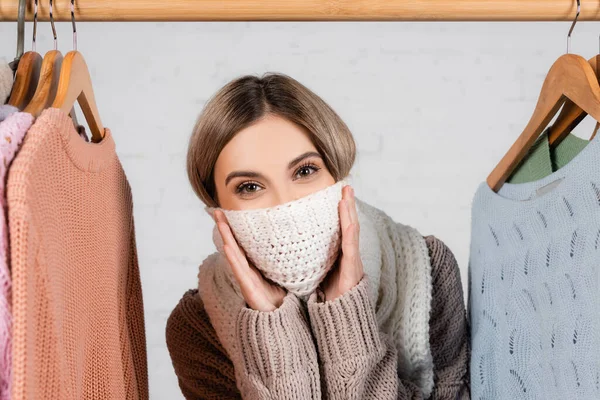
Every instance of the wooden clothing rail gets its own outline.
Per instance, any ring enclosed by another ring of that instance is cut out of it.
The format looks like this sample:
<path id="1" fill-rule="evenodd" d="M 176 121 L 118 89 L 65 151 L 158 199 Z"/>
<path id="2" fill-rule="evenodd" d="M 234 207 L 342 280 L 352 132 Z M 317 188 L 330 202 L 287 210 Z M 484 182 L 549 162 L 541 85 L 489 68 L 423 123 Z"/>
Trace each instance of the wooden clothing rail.
<path id="1" fill-rule="evenodd" d="M 576 11 L 576 0 L 75 0 L 76 21 L 573 21 Z M 580 21 L 600 20 L 600 0 L 581 0 Z M 0 0 L 0 21 L 16 21 L 19 0 Z M 54 0 L 55 21 L 70 21 L 70 0 Z M 48 0 L 39 0 L 39 21 L 48 21 Z M 32 20 L 34 0 L 27 0 L 27 20 Z"/>

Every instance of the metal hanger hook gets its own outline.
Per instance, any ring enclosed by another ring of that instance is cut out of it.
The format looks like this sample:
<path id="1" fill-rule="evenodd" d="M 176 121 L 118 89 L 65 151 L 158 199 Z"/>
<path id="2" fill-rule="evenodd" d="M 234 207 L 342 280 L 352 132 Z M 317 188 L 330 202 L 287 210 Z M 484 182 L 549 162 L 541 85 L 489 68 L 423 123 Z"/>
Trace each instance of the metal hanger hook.
<path id="1" fill-rule="evenodd" d="M 25 0 L 19 0 L 18 9 L 18 21 L 17 28 L 18 32 L 17 39 L 17 52 L 15 60 L 20 60 L 20 59 L 24 53 L 25 28 L 25 17 L 27 1 Z"/>
<path id="2" fill-rule="evenodd" d="M 77 48 L 77 33 L 75 19 L 75 13 L 74 0 L 71 0 L 71 17 L 73 32 L 73 48 L 76 52 Z"/>
<path id="3" fill-rule="evenodd" d="M 50 4 L 49 12 L 51 25 L 53 33 L 54 43 L 54 50 L 57 50 L 57 35 L 54 22 L 53 9 L 53 0 L 49 0 L 49 6 Z"/>
<path id="4" fill-rule="evenodd" d="M 35 0 L 34 5 L 34 19 L 32 43 L 32 51 L 36 53 L 36 47 L 37 29 L 38 9 L 38 0 Z"/>
<path id="5" fill-rule="evenodd" d="M 580 0 L 577 0 L 577 9 L 575 18 L 569 30 L 567 38 L 567 54 L 569 54 L 570 50 L 571 35 L 578 20 L 578 18 L 580 14 Z"/>

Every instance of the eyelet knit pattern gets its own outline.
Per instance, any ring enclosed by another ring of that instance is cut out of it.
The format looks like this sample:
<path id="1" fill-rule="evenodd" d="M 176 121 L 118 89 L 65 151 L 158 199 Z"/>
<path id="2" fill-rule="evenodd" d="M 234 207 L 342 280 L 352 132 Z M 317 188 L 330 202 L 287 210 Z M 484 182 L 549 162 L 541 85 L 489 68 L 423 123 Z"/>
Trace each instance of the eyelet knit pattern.
<path id="1" fill-rule="evenodd" d="M 600 286 L 599 277 L 600 255 L 600 171 L 597 166 L 600 155 L 600 141 L 597 136 L 567 165 L 543 179 L 533 182 L 515 185 L 506 184 L 496 194 L 483 182 L 474 198 L 470 263 L 470 310 L 472 325 L 471 381 L 473 398 L 498 399 L 544 399 L 552 400 L 575 399 L 589 400 L 600 398 L 600 317 Z"/>
<path id="2" fill-rule="evenodd" d="M 342 197 L 342 189 L 344 185 L 342 181 L 300 199 L 271 208 L 247 210 L 222 210 L 226 216 L 229 224 L 239 245 L 243 248 L 249 260 L 269 279 L 298 296 L 307 296 L 314 291 L 338 258 L 341 237 L 338 204 Z M 222 253 L 222 243 L 220 235 L 217 231 L 213 236 L 217 247 Z"/>
<path id="3" fill-rule="evenodd" d="M 398 374 L 402 379 L 414 383 L 427 398 L 434 388 L 433 363 L 429 339 L 429 325 L 431 312 L 432 292 L 431 262 L 426 240 L 413 228 L 396 223 L 384 213 L 357 200 L 359 222 L 361 226 L 359 244 L 365 273 L 371 283 L 369 290 L 361 289 L 369 299 L 369 305 L 374 308 L 378 327 L 393 343 L 397 350 Z M 270 318 L 276 318 L 268 313 L 257 313 L 245 307 L 245 303 L 230 272 L 230 268 L 224 256 L 216 252 L 200 265 L 198 289 L 207 313 L 218 336 L 234 366 L 237 384 L 242 393 L 256 393 L 256 387 L 262 380 L 251 376 L 266 376 L 262 366 L 257 370 L 257 363 L 266 362 L 259 354 L 261 350 L 277 348 L 282 360 L 273 376 L 284 375 L 291 371 L 300 376 L 301 387 L 310 395 L 296 398 L 320 398 L 320 391 L 313 378 L 319 375 L 319 366 L 314 362 L 317 358 L 312 352 L 315 345 L 307 345 L 305 352 L 278 346 L 286 341 L 275 337 L 258 339 L 255 334 L 243 329 L 249 324 L 258 322 L 263 326 L 274 322 Z M 284 322 L 294 328 L 288 333 L 301 336 L 295 342 L 310 343 L 311 333 L 302 322 L 306 317 L 295 310 L 295 320 Z M 297 365 L 291 366 L 286 363 L 288 352 Z M 289 308 L 294 301 L 288 294 L 286 300 Z M 270 341 L 268 346 L 259 344 L 265 339 Z M 354 329 L 362 329 L 362 324 L 358 323 Z M 277 397 L 251 397 L 247 398 L 279 398 Z"/>
<path id="4" fill-rule="evenodd" d="M 12 312 L 11 308 L 12 290 L 12 285 L 9 266 L 8 225 L 6 219 L 7 212 L 6 185 L 7 171 L 26 133 L 34 119 L 32 115 L 25 113 L 14 113 L 0 124 L 0 203 L 2 207 L 0 214 L 0 234 L 1 238 L 0 255 L 0 400 L 7 400 L 11 398 L 11 384 L 12 362 L 11 350 L 12 342 Z"/>
<path id="5" fill-rule="evenodd" d="M 93 399 L 120 400 L 143 400 L 148 398 L 145 334 L 142 296 L 136 249 L 131 190 L 117 156 L 111 132 L 107 129 L 101 143 L 87 143 L 78 134 L 70 117 L 58 109 L 46 109 L 28 131 L 21 149 L 10 168 L 7 187 L 8 197 L 12 277 L 13 281 L 13 400 L 70 400 Z"/>

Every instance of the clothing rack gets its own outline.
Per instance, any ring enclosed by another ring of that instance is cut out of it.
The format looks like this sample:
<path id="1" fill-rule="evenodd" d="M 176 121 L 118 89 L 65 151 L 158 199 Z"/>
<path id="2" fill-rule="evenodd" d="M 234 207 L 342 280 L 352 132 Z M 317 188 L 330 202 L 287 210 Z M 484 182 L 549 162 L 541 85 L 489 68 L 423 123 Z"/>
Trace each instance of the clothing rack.
<path id="1" fill-rule="evenodd" d="M 75 0 L 75 16 L 77 21 L 572 21 L 575 17 L 577 5 L 575 0 L 304 0 L 298 1 L 282 0 L 81 0 Z M 600 20 L 600 0 L 582 0 L 579 20 Z M 1 0 L 0 5 L 0 21 L 16 21 L 19 0 Z M 54 0 L 54 15 L 56 21 L 70 21 L 70 0 Z M 48 21 L 48 0 L 39 0 L 39 21 Z M 27 20 L 33 20 L 33 0 L 27 3 Z"/>

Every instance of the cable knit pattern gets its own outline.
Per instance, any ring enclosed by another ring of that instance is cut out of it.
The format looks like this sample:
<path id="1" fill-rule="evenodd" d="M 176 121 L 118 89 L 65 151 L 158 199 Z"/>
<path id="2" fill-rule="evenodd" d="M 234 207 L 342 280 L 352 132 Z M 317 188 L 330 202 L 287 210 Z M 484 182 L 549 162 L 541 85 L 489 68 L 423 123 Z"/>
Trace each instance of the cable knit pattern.
<path id="1" fill-rule="evenodd" d="M 483 182 L 479 188 L 473 203 L 472 236 L 470 262 L 470 311 L 472 323 L 473 351 L 471 370 L 474 397 L 501 399 L 600 399 L 600 318 L 600 291 L 598 269 L 600 262 L 600 175 L 597 165 L 600 154 L 600 140 L 597 136 L 567 165 L 543 179 L 519 185 L 506 184 L 496 194 Z"/>
<path id="2" fill-rule="evenodd" d="M 80 137 L 68 115 L 57 109 L 46 109 L 29 130 L 10 170 L 7 184 L 13 288 L 13 376 L 12 399 L 17 400 L 79 400 L 84 399 L 133 400 L 148 399 L 145 338 L 142 296 L 137 259 L 130 188 L 116 154 L 114 141 L 109 129 L 100 143 L 87 143 Z"/>
<path id="3" fill-rule="evenodd" d="M 14 79 L 12 70 L 9 65 L 4 58 L 0 58 L 0 105 L 5 104 L 11 92 L 13 84 Z"/>
<path id="4" fill-rule="evenodd" d="M 11 309 L 12 287 L 9 264 L 8 227 L 6 216 L 8 212 L 6 197 L 6 181 L 8 169 L 27 131 L 33 122 L 33 116 L 27 113 L 15 113 L 0 124 L 0 178 L 0 202 L 2 209 L 0 213 L 0 235 L 1 239 L 0 254 L 0 400 L 7 400 L 11 398 L 11 382 L 12 360 L 11 352 L 12 340 L 12 313 Z"/>
<path id="5" fill-rule="evenodd" d="M 315 290 L 330 269 L 338 256 L 341 238 L 338 205 L 342 197 L 342 189 L 345 183 L 341 181 L 324 189 L 297 200 L 269 208 L 245 210 L 220 210 L 226 215 L 228 222 L 237 241 L 244 250 L 249 260 L 262 272 L 265 277 L 298 296 L 307 296 Z M 216 247 L 222 253 L 222 240 L 215 226 L 213 237 Z M 208 212 L 212 214 L 215 208 L 209 208 Z"/>
<path id="6" fill-rule="evenodd" d="M 225 332 L 239 338 L 239 342 L 248 344 L 251 353 L 228 355 L 217 332 L 222 332 L 218 325 L 227 321 L 209 317 L 208 308 L 197 291 L 187 292 L 169 318 L 167 325 L 167 343 L 182 392 L 187 400 L 208 399 L 230 400 L 242 398 L 237 387 L 247 388 L 248 377 L 235 375 L 233 369 L 244 368 L 262 372 L 254 375 L 253 385 L 260 387 L 271 384 L 273 380 L 268 378 L 279 371 L 279 366 L 285 365 L 290 350 L 284 350 L 284 357 L 279 357 L 282 347 L 292 349 L 303 348 L 297 355 L 300 365 L 285 367 L 288 373 L 285 387 L 279 386 L 277 393 L 279 399 L 312 398 L 316 399 L 345 400 L 349 398 L 379 400 L 421 400 L 426 398 L 418 386 L 397 376 L 397 350 L 390 337 L 378 329 L 374 307 L 370 300 L 370 279 L 366 278 L 353 289 L 332 302 L 319 303 L 313 298 L 309 299 L 310 323 L 299 317 L 297 306 L 304 310 L 304 304 L 287 295 L 284 306 L 271 313 L 264 313 L 243 309 L 245 331 Z M 430 341 L 434 363 L 434 386 L 430 400 L 464 400 L 469 398 L 467 369 L 469 357 L 466 316 L 459 270 L 453 255 L 443 243 L 429 236 L 426 241 L 432 265 L 433 300 L 430 321 Z M 273 398 L 271 393 L 243 390 L 244 399 Z M 223 297 L 224 306 L 212 305 L 222 312 L 235 302 Z M 318 379 L 323 389 L 322 395 L 311 385 Z M 304 334 L 308 329 L 314 337 L 314 343 L 306 340 Z M 311 376 L 301 375 L 301 380 L 293 375 L 306 370 Z M 242 368 L 231 360 L 243 358 Z M 308 386 L 313 392 L 313 398 L 304 392 Z M 313 368 L 313 359 L 318 360 L 318 372 Z M 213 255 L 205 263 L 220 259 Z M 310 369 L 300 369 L 301 365 L 307 365 L 308 360 Z M 235 292 L 228 285 L 229 295 Z M 267 382 L 256 381 L 257 376 Z M 201 269 L 201 279 L 205 276 Z"/>

